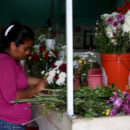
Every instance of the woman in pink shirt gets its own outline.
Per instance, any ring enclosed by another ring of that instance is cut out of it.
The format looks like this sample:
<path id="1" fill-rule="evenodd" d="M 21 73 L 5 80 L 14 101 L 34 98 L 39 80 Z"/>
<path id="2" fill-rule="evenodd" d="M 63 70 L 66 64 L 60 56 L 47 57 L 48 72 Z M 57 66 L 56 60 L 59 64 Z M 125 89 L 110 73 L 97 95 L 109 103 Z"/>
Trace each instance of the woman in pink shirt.
<path id="1" fill-rule="evenodd" d="M 11 25 L 7 27 L 1 32 L 0 39 L 0 130 L 25 130 L 26 126 L 21 125 L 31 120 L 31 107 L 29 103 L 27 102 L 14 104 L 12 101 L 19 99 L 31 98 L 40 92 L 47 86 L 47 82 L 44 80 L 36 78 L 31 77 L 27 77 L 21 64 L 20 65 L 20 60 L 24 58 L 25 56 L 29 54 L 29 50 L 31 47 L 33 42 L 34 36 L 33 31 L 29 28 L 23 25 Z M 34 86 L 33 88 L 31 87 L 26 87 L 29 86 Z"/>

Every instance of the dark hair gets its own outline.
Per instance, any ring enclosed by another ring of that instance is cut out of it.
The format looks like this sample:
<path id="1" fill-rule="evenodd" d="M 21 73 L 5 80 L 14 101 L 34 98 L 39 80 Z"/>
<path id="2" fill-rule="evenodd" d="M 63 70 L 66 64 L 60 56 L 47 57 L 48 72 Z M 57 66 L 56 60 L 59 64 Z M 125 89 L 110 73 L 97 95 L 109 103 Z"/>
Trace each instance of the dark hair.
<path id="1" fill-rule="evenodd" d="M 25 42 L 29 40 L 33 40 L 34 38 L 34 34 L 32 30 L 28 27 L 24 25 L 17 25 L 13 24 L 15 25 L 10 25 L 2 30 L 1 34 L 0 35 L 0 50 L 1 52 L 8 48 L 9 47 L 11 42 L 15 42 L 16 46 L 19 46 L 20 44 L 24 44 Z"/>

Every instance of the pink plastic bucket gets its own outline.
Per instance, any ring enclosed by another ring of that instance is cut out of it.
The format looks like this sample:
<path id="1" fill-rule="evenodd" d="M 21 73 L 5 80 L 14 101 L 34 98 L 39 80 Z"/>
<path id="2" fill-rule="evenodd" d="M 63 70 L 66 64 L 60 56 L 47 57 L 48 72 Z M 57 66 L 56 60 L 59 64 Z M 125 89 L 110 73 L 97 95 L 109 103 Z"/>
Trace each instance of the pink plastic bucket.
<path id="1" fill-rule="evenodd" d="M 97 68 L 93 68 L 89 70 L 88 73 L 87 78 L 88 86 L 90 86 L 94 89 L 97 89 L 95 88 L 99 85 L 102 86 L 102 73 L 101 69 Z"/>

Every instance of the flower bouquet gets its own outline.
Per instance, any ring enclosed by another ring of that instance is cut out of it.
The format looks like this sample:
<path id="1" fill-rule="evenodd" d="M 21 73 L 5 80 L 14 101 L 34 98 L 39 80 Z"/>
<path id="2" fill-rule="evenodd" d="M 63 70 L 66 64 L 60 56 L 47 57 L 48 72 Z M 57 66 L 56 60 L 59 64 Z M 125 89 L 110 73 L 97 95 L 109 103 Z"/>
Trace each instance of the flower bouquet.
<path id="1" fill-rule="evenodd" d="M 43 70 L 45 70 L 47 73 L 49 70 L 49 69 L 54 62 L 58 59 L 58 51 L 52 49 L 50 50 L 45 50 L 47 49 L 43 46 L 38 46 L 38 48 L 33 47 L 30 55 L 26 56 L 25 64 L 24 65 L 28 75 L 36 77 L 42 77 L 41 72 Z"/>
<path id="2" fill-rule="evenodd" d="M 48 82 L 50 90 L 51 89 L 59 89 L 65 87 L 66 87 L 66 62 L 62 61 L 64 60 L 58 60 L 60 61 L 56 61 L 53 65 L 52 63 L 52 67 L 48 70 L 50 71 L 46 73 L 47 74 L 42 73 L 45 78 L 46 76 L 46 78 Z"/>
<path id="3" fill-rule="evenodd" d="M 96 22 L 95 32 L 95 36 L 97 43 L 97 48 L 99 52 L 104 53 L 114 53 L 116 54 L 129 53 L 130 49 L 130 2 L 128 2 L 125 0 L 125 4 L 120 8 L 117 9 L 117 12 L 114 12 L 110 14 L 105 14 L 101 15 L 101 20 Z"/>

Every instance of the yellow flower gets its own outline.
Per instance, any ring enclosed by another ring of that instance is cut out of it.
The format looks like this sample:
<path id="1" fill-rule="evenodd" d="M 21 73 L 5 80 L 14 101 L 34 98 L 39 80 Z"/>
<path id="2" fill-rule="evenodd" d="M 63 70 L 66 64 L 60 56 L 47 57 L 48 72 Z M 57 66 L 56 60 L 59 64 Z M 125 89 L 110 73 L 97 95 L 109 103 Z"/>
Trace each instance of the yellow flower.
<path id="1" fill-rule="evenodd" d="M 105 112 L 102 112 L 102 114 L 105 114 Z"/>
<path id="2" fill-rule="evenodd" d="M 83 61 L 82 59 L 79 59 L 78 62 L 79 65 L 82 65 Z"/>
<path id="3" fill-rule="evenodd" d="M 46 53 L 47 52 L 43 52 L 42 55 L 45 55 Z"/>
<path id="4" fill-rule="evenodd" d="M 84 64 L 87 64 L 87 62 L 88 61 L 84 60 Z"/>
<path id="5" fill-rule="evenodd" d="M 108 110 L 107 108 L 106 111 L 105 115 L 108 116 L 110 112 L 109 108 Z"/>
<path id="6" fill-rule="evenodd" d="M 106 109 L 103 113 L 102 111 L 102 114 L 108 116 L 110 112 L 110 109 Z"/>

